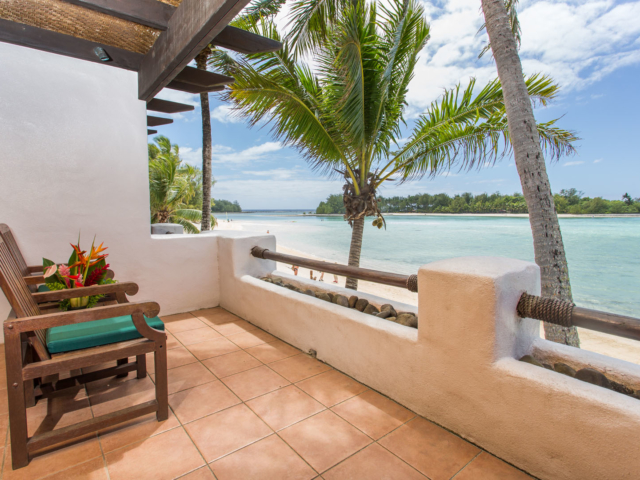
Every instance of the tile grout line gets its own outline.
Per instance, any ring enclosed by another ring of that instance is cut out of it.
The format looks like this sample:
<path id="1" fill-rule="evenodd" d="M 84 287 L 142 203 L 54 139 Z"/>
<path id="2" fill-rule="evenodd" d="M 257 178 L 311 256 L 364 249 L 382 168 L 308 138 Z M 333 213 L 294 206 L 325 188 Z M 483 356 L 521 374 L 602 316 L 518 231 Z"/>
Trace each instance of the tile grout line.
<path id="1" fill-rule="evenodd" d="M 484 452 L 483 451 L 482 448 L 476 455 L 463 466 L 460 469 L 460 470 L 450 477 L 450 480 L 452 480 L 457 476 L 469 465 Z"/>

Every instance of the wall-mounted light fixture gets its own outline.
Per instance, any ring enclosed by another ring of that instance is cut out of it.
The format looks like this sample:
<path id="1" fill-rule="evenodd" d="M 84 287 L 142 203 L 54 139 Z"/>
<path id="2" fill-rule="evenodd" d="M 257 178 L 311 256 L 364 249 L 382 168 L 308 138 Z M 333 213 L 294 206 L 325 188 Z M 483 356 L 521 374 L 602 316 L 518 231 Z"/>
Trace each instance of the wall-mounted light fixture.
<path id="1" fill-rule="evenodd" d="M 93 50 L 96 56 L 103 62 L 107 62 L 112 61 L 112 59 L 105 50 L 101 47 L 95 47 Z"/>

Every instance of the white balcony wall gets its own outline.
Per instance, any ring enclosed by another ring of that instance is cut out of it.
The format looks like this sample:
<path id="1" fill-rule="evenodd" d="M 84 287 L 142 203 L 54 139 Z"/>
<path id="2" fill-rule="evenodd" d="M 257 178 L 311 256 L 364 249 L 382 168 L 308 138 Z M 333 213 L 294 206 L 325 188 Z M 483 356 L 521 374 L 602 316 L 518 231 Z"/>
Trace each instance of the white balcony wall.
<path id="1" fill-rule="evenodd" d="M 419 271 L 419 329 L 413 329 L 301 294 L 254 278 L 275 272 L 275 263 L 251 257 L 248 253 L 254 244 L 275 251 L 275 237 L 223 238 L 219 237 L 221 288 L 221 306 L 304 351 L 316 350 L 318 358 L 503 459 L 542 479 L 607 479 L 637 478 L 640 470 L 637 435 L 640 430 L 640 402 L 636 399 L 516 360 L 525 354 L 534 352 L 552 354 L 557 361 L 586 364 L 625 378 L 625 384 L 640 388 L 640 366 L 553 343 L 539 338 L 539 321 L 517 318 L 516 305 L 522 292 L 539 293 L 539 270 L 535 264 L 503 258 L 474 257 L 449 259 L 424 266 Z M 328 285 L 331 290 L 349 295 L 349 291 Z M 295 278 L 301 283 L 318 284 Z"/>
<path id="2" fill-rule="evenodd" d="M 140 292 L 130 300 L 156 300 L 162 305 L 162 315 L 218 305 L 217 240 L 215 236 L 150 235 L 146 117 L 146 104 L 137 98 L 137 73 L 8 44 L 0 43 L 0 222 L 10 225 L 28 264 L 41 264 L 43 256 L 58 262 L 66 262 L 71 252 L 70 241 L 75 243 L 81 231 L 83 248 L 88 249 L 94 236 L 108 247 L 108 260 L 118 279 L 139 283 Z M 0 295 L 0 318 L 5 319 L 10 309 L 4 295 Z"/>

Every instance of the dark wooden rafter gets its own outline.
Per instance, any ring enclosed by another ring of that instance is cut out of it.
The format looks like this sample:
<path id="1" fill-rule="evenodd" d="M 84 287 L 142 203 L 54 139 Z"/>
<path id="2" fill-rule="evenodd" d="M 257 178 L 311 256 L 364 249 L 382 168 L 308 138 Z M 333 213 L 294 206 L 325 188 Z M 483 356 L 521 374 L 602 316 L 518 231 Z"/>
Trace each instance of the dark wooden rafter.
<path id="1" fill-rule="evenodd" d="M 0 18 L 0 41 L 5 42 L 84 60 L 113 66 L 129 70 L 138 71 L 144 55 L 126 50 L 39 28 L 13 22 Z M 98 47 L 103 48 L 111 59 L 107 62 L 102 61 L 93 50 Z"/>
<path id="2" fill-rule="evenodd" d="M 157 132 L 157 130 L 149 129 L 147 131 L 148 136 L 149 135 L 156 134 Z"/>
<path id="3" fill-rule="evenodd" d="M 147 110 L 171 114 L 185 112 L 194 110 L 195 106 L 170 101 L 156 98 L 155 98 L 147 102 Z"/>
<path id="4" fill-rule="evenodd" d="M 215 45 L 241 53 L 248 54 L 260 53 L 277 51 L 282 47 L 282 43 L 232 26 L 227 26 L 216 36 L 212 42 Z"/>
<path id="5" fill-rule="evenodd" d="M 176 8 L 172 6 L 156 0 L 63 0 L 63 1 L 123 19 L 163 31 L 167 29 L 168 23 Z"/>
<path id="6" fill-rule="evenodd" d="M 195 85 L 206 87 L 222 86 L 231 84 L 235 81 L 233 77 L 228 76 L 187 66 L 179 73 L 175 76 L 174 80 Z"/>
<path id="7" fill-rule="evenodd" d="M 142 61 L 138 76 L 139 96 L 141 100 L 149 101 L 163 88 L 169 84 L 206 45 L 210 43 L 249 2 L 249 0 L 212 0 L 208 1 L 194 0 L 184 0 L 169 21 L 167 30 L 161 34 Z"/>
<path id="8" fill-rule="evenodd" d="M 162 117 L 147 115 L 147 126 L 149 127 L 153 127 L 170 124 L 173 123 L 173 119 Z"/>
<path id="9" fill-rule="evenodd" d="M 176 90 L 193 94 L 207 93 L 220 91 L 224 90 L 224 86 L 219 86 L 209 87 L 201 86 L 175 80 L 172 80 L 165 88 Z"/>

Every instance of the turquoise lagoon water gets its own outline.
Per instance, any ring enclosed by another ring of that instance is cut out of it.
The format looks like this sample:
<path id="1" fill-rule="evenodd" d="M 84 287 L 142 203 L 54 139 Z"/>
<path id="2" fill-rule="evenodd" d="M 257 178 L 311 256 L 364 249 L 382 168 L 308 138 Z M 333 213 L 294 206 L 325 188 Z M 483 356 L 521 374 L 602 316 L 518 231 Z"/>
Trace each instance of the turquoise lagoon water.
<path id="1" fill-rule="evenodd" d="M 365 228 L 361 266 L 405 274 L 416 273 L 419 266 L 438 260 L 460 256 L 501 256 L 534 261 L 532 238 L 528 218 L 474 216 L 386 216 L 387 229 L 379 230 L 368 221 Z M 640 317 L 640 218 L 621 218 L 581 217 L 560 219 L 568 260 L 574 300 L 580 306 Z M 341 263 L 346 263 L 350 239 L 350 226 L 340 217 L 305 217 L 296 211 L 231 214 L 227 218 L 243 223 L 245 231 L 276 234 L 278 244 Z M 225 221 L 227 217 L 223 214 L 218 214 L 219 221 Z"/>

